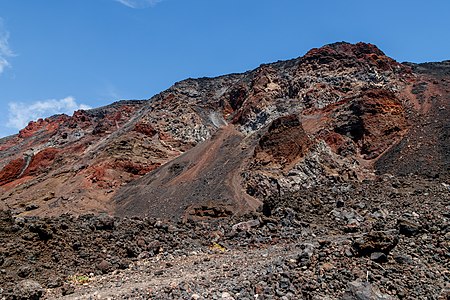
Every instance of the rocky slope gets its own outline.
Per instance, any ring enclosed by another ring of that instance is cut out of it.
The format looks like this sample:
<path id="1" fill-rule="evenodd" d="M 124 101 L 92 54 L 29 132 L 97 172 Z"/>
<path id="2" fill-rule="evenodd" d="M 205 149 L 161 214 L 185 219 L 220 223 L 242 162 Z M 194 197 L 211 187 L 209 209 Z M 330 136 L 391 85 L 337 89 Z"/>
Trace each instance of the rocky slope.
<path id="1" fill-rule="evenodd" d="M 11 299 L 175 299 L 448 299 L 450 295 L 450 226 L 449 186 L 434 179 L 424 179 L 416 176 L 399 178 L 384 175 L 375 180 L 321 189 L 313 199 L 299 201 L 303 195 L 296 193 L 284 196 L 276 203 L 270 203 L 270 213 L 257 213 L 205 221 L 172 222 L 149 218 L 124 218 L 88 215 L 77 217 L 66 215 L 51 218 L 19 217 L 6 213 L 0 213 L 0 299 Z"/>
<path id="2" fill-rule="evenodd" d="M 372 44 L 337 43 L 309 51 L 305 56 L 292 60 L 263 65 L 252 71 L 213 78 L 189 79 L 178 83 L 147 101 L 122 101 L 99 109 L 77 112 L 71 117 L 62 115 L 31 123 L 17 135 L 0 140 L 0 185 L 2 206 L 26 215 L 57 215 L 67 212 L 78 214 L 89 212 L 103 212 L 120 215 L 141 215 L 181 218 L 240 214 L 254 210 L 268 198 L 336 182 L 359 181 L 385 173 L 402 175 L 417 174 L 435 177 L 448 177 L 449 163 L 448 111 L 449 95 L 449 62 L 416 65 L 397 63 Z"/>
<path id="3" fill-rule="evenodd" d="M 187 79 L 146 101 L 122 101 L 97 109 L 75 112 L 73 116 L 60 115 L 32 122 L 17 135 L 0 139 L 0 299 L 66 298 L 71 299 L 256 299 L 448 299 L 450 295 L 450 177 L 449 105 L 450 101 L 450 61 L 423 64 L 397 63 L 372 44 L 336 43 L 312 50 L 296 59 L 263 65 L 252 71 L 213 78 Z"/>

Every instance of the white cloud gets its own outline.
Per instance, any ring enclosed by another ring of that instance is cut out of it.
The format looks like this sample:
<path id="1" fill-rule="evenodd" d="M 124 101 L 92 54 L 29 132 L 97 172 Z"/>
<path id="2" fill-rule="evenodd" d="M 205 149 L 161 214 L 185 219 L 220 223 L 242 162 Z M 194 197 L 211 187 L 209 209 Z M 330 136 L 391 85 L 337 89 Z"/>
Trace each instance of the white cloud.
<path id="1" fill-rule="evenodd" d="M 104 80 L 103 82 L 103 86 L 99 91 L 98 93 L 103 97 L 106 98 L 108 98 L 108 100 L 116 101 L 120 99 L 121 97 L 119 92 L 115 85 L 108 81 L 109 80 Z"/>
<path id="2" fill-rule="evenodd" d="M 5 30 L 3 25 L 3 21 L 0 17 L 0 75 L 5 69 L 5 68 L 10 66 L 8 59 L 14 55 L 13 51 L 10 49 L 8 41 L 9 37 L 9 33 Z"/>
<path id="3" fill-rule="evenodd" d="M 82 104 L 78 104 L 73 97 L 67 97 L 62 99 L 51 99 L 35 102 L 30 104 L 19 102 L 13 102 L 9 103 L 7 127 L 18 129 L 22 129 L 27 125 L 29 121 L 47 117 L 52 115 L 64 113 L 70 115 L 75 111 L 81 109 L 90 109 L 89 106 Z"/>
<path id="4" fill-rule="evenodd" d="M 145 8 L 153 6 L 162 1 L 163 0 L 114 0 L 122 4 L 131 8 Z"/>
<path id="5" fill-rule="evenodd" d="M 5 68 L 10 66 L 9 62 L 5 59 L 2 56 L 1 58 L 1 53 L 0 56 L 0 74 L 3 73 L 3 72 Z"/>

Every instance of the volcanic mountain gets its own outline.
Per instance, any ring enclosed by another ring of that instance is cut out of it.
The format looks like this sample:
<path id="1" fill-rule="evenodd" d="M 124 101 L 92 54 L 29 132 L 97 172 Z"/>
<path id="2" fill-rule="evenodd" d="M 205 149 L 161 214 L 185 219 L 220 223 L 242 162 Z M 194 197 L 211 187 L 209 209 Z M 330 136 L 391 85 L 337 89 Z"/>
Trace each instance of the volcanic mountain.
<path id="1" fill-rule="evenodd" d="M 303 197 L 313 197 L 316 189 L 372 179 L 381 174 L 400 176 L 415 175 L 448 181 L 450 160 L 449 120 L 450 88 L 450 61 L 423 64 L 399 63 L 387 56 L 374 45 L 363 43 L 352 44 L 341 42 L 313 49 L 300 58 L 263 65 L 251 71 L 212 78 L 188 79 L 177 83 L 167 90 L 145 101 L 120 101 L 97 109 L 76 111 L 73 116 L 59 115 L 30 123 L 16 135 L 0 139 L 0 209 L 10 209 L 20 215 L 45 215 L 105 213 L 121 216 L 150 216 L 183 219 L 219 218 L 262 209 L 270 209 L 270 203 L 296 191 Z"/>

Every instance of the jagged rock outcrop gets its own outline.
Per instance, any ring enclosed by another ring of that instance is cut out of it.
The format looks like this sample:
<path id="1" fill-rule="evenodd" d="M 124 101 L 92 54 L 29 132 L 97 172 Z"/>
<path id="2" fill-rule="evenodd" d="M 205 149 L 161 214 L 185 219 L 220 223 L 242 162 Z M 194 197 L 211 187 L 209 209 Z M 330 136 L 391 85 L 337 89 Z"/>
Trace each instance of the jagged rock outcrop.
<path id="1" fill-rule="evenodd" d="M 268 128 L 266 133 L 260 138 L 254 152 L 254 156 L 255 160 L 258 164 L 267 166 L 268 165 L 282 169 L 288 167 L 292 163 L 306 154 L 311 143 L 309 138 L 304 130 L 300 121 L 296 115 L 288 115 L 279 118 L 273 121 Z"/>
<path id="2" fill-rule="evenodd" d="M 104 212 L 121 215 L 143 215 L 186 218 L 221 217 L 257 209 L 264 202 L 294 191 L 304 191 L 305 195 L 319 186 L 333 185 L 373 178 L 378 174 L 387 173 L 402 175 L 413 173 L 423 176 L 448 178 L 449 170 L 449 62 L 426 64 L 401 64 L 388 57 L 374 45 L 362 43 L 354 44 L 336 43 L 309 51 L 304 57 L 263 65 L 252 71 L 213 78 L 187 79 L 146 101 L 122 101 L 97 109 L 77 112 L 72 116 L 62 115 L 32 122 L 17 135 L 0 140 L 0 179 L 1 205 L 22 214 L 53 215 L 64 213 Z"/>

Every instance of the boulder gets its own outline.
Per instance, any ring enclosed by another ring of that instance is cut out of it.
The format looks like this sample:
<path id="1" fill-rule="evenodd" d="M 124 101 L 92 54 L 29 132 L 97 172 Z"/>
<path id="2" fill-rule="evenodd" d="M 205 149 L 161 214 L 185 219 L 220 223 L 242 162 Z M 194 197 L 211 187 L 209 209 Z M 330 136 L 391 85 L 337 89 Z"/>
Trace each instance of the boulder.
<path id="1" fill-rule="evenodd" d="M 395 232 L 389 231 L 372 231 L 354 241 L 353 246 L 357 253 L 362 256 L 370 255 L 375 252 L 380 252 L 388 255 L 391 250 L 397 245 L 399 239 Z"/>
<path id="2" fill-rule="evenodd" d="M 40 299 L 43 295 L 44 291 L 41 285 L 37 282 L 33 280 L 25 280 L 21 281 L 15 286 L 13 299 L 24 300 L 35 300 Z"/>
<path id="3" fill-rule="evenodd" d="M 348 283 L 347 290 L 341 300 L 393 300 L 393 298 L 389 295 L 381 293 L 379 289 L 375 286 L 367 282 L 363 282 L 358 280 Z"/>

